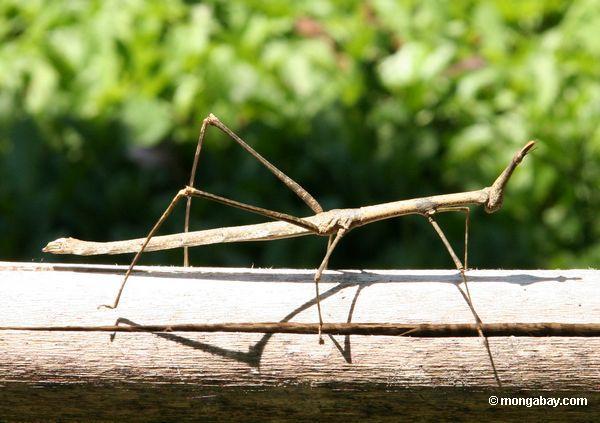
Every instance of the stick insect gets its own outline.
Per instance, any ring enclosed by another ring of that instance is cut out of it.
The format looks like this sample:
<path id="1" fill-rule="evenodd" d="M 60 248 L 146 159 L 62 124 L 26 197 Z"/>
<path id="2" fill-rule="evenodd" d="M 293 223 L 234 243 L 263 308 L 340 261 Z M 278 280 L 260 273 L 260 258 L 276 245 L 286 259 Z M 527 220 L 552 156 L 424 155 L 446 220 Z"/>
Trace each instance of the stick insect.
<path id="1" fill-rule="evenodd" d="M 101 243 L 83 241 L 72 238 L 61 238 L 49 243 L 42 251 L 57 254 L 75 254 L 82 255 L 136 253 L 125 274 L 113 303 L 99 306 L 112 309 L 118 306 L 128 279 L 143 252 L 184 247 L 184 266 L 189 266 L 188 247 L 218 243 L 273 240 L 308 235 L 328 237 L 326 253 L 314 275 L 316 301 L 318 316 L 318 329 L 319 343 L 323 343 L 322 333 L 323 321 L 320 301 L 319 282 L 334 250 L 349 231 L 357 227 L 381 220 L 415 214 L 424 216 L 438 235 L 460 273 L 467 292 L 466 299 L 477 323 L 479 335 L 486 339 L 482 330 L 483 325 L 471 302 L 467 284 L 466 272 L 468 264 L 468 236 L 470 217 L 470 205 L 483 205 L 488 213 L 496 212 L 502 206 L 505 187 L 514 170 L 536 143 L 531 140 L 515 154 L 512 160 L 491 186 L 479 190 L 404 200 L 350 209 L 336 209 L 325 211 L 310 193 L 257 152 L 211 113 L 202 122 L 188 185 L 180 189 L 144 239 Z M 311 208 L 314 214 L 308 217 L 300 217 L 247 204 L 200 190 L 194 187 L 196 173 L 204 139 L 208 126 L 214 126 L 227 135 L 269 170 Z M 276 221 L 267 223 L 189 232 L 191 201 L 193 197 L 203 198 L 267 217 Z M 461 212 L 465 214 L 464 262 L 459 258 L 435 218 L 436 214 L 446 212 Z M 186 199 L 184 233 L 165 236 L 154 236 L 179 202 Z"/>

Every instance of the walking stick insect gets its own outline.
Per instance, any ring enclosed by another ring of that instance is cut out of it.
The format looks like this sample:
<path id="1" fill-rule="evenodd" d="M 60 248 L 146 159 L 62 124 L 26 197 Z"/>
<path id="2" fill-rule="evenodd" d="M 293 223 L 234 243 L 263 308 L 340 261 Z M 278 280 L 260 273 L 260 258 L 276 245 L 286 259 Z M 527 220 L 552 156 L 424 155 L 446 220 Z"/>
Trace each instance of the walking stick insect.
<path id="1" fill-rule="evenodd" d="M 128 279 L 143 252 L 184 247 L 184 266 L 189 266 L 188 247 L 218 243 L 283 239 L 311 234 L 328 237 L 326 253 L 314 276 L 316 299 L 319 323 L 318 328 L 319 342 L 323 344 L 322 331 L 323 322 L 320 302 L 319 283 L 333 251 L 345 235 L 352 229 L 377 221 L 412 214 L 422 215 L 428 220 L 441 240 L 461 275 L 467 291 L 467 301 L 477 323 L 479 334 L 485 339 L 482 330 L 482 322 L 471 303 L 466 276 L 468 253 L 468 233 L 470 217 L 469 205 L 483 205 L 488 214 L 497 211 L 502 205 L 505 186 L 517 166 L 534 145 L 534 141 L 529 142 L 517 152 L 509 164 L 491 186 L 475 191 L 440 195 L 392 202 L 350 209 L 337 209 L 325 211 L 310 193 L 263 157 L 245 142 L 214 115 L 210 114 L 202 123 L 188 185 L 178 192 L 144 239 L 101 243 L 83 241 L 71 238 L 61 238 L 49 243 L 42 251 L 57 254 L 75 254 L 82 255 L 136 253 L 126 272 L 113 304 L 99 306 L 111 309 L 117 308 Z M 214 126 L 226 134 L 269 170 L 310 207 L 314 214 L 308 217 L 299 217 L 247 204 L 196 189 L 194 183 L 200 155 L 206 131 L 209 126 Z M 189 232 L 189 224 L 191 201 L 193 197 L 203 198 L 268 217 L 276 222 Z M 443 212 L 465 212 L 464 262 L 459 259 L 434 216 Z M 165 236 L 154 236 L 158 230 L 171 213 L 178 202 L 186 198 L 184 233 Z"/>

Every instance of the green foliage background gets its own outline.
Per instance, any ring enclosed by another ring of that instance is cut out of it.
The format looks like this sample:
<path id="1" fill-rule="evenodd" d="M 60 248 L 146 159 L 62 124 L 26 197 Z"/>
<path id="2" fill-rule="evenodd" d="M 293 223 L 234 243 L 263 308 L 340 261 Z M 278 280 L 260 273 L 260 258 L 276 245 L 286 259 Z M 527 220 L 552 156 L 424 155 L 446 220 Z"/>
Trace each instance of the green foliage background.
<path id="1" fill-rule="evenodd" d="M 524 141 L 538 138 L 539 146 L 512 179 L 503 210 L 491 216 L 476 210 L 472 230 L 471 265 L 482 267 L 597 267 L 600 262 L 600 221 L 595 217 L 600 203 L 600 5 L 598 1 L 366 1 L 210 1 L 206 2 L 129 0 L 81 1 L 4 0 L 0 4 L 0 260 L 58 260 L 39 251 L 47 241 L 64 235 L 94 240 L 112 240 L 143 236 L 188 177 L 200 122 L 210 111 L 311 192 L 327 208 L 350 207 L 426 195 L 475 189 L 489 185 Z M 332 267 L 451 267 L 452 263 L 430 226 L 420 217 L 381 222 L 352 232 L 333 257 Z M 197 183 L 202 189 L 254 204 L 299 215 L 309 214 L 309 210 L 231 141 L 212 128 L 203 150 Z M 194 265 L 316 266 L 324 253 L 325 239 L 302 238 L 276 242 L 204 247 L 191 250 Z M 238 211 L 198 201 L 193 208 L 193 229 L 249 223 L 264 220 Z M 460 250 L 462 217 L 445 215 L 441 221 Z M 181 263 L 181 251 L 148 254 L 146 263 Z M 182 231 L 183 206 L 167 224 L 161 233 Z M 102 262 L 128 262 L 128 255 L 90 259 Z"/>

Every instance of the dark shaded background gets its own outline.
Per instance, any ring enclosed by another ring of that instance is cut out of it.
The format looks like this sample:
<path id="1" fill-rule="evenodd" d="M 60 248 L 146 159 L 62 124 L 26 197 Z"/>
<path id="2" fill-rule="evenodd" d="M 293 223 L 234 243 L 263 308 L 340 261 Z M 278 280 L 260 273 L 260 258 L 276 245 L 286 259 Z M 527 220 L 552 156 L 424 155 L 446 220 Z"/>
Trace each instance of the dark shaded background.
<path id="1" fill-rule="evenodd" d="M 191 1 L 3 1 L 0 5 L 0 260 L 50 260 L 129 263 L 130 255 L 84 258 L 44 255 L 40 249 L 50 240 L 66 235 L 91 240 L 116 240 L 144 236 L 178 189 L 186 183 L 201 121 L 211 111 L 275 164 L 308 189 L 327 208 L 350 207 L 427 195 L 476 189 L 489 185 L 520 146 L 530 139 L 539 139 L 539 145 L 510 182 L 504 208 L 493 216 L 476 209 L 471 234 L 471 265 L 479 267 L 594 267 L 600 262 L 600 222 L 596 218 L 600 197 L 597 189 L 600 173 L 600 1 L 403 2 L 374 0 L 365 2 Z M 331 267 L 451 267 L 452 263 L 427 221 L 418 217 L 407 217 L 354 230 L 332 258 Z M 235 144 L 212 129 L 203 150 L 197 183 L 202 189 L 242 201 L 298 215 L 309 215 L 309 209 Z M 203 247 L 190 250 L 193 265 L 314 267 L 320 262 L 326 244 L 323 238 L 302 238 L 284 241 Z M 264 219 L 198 200 L 193 208 L 193 229 L 258 222 Z M 462 217 L 445 215 L 440 221 L 460 250 Z M 144 263 L 181 264 L 182 251 L 147 254 Z M 160 233 L 176 233 L 183 229 L 183 209 L 179 207 Z"/>

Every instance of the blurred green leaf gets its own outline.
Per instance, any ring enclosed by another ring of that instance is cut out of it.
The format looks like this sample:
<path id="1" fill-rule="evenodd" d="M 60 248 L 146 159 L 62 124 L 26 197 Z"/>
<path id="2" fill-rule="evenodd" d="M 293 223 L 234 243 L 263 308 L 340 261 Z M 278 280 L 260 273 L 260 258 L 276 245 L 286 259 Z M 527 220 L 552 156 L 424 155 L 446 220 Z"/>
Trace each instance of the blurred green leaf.
<path id="1" fill-rule="evenodd" d="M 129 138 L 136 144 L 144 146 L 150 146 L 155 144 L 163 138 L 167 134 L 171 127 L 172 123 L 169 106 L 166 102 L 144 98 L 130 98 L 124 103 L 121 114 L 123 122 L 129 134 Z"/>
<path id="2" fill-rule="evenodd" d="M 410 84 L 420 79 L 423 63 L 427 56 L 427 52 L 425 46 L 420 43 L 412 42 L 403 45 L 400 50 L 383 60 L 379 66 L 379 74 L 384 85 L 390 89 L 399 88 Z"/>

